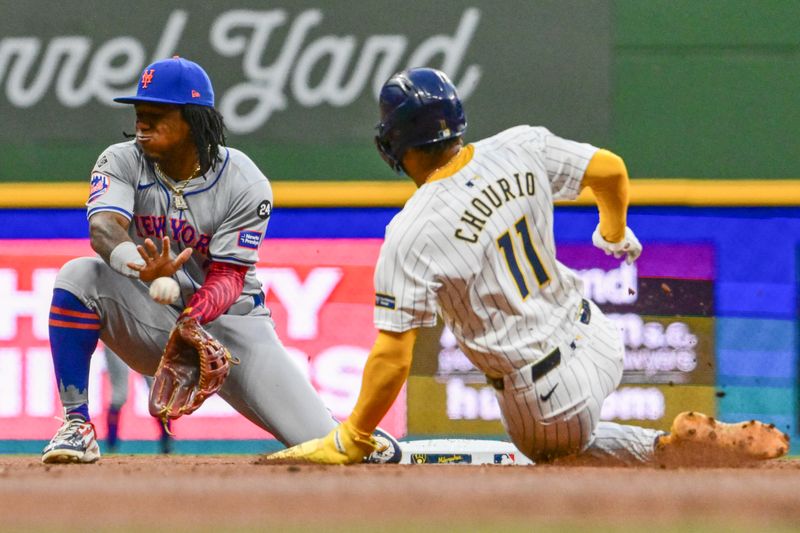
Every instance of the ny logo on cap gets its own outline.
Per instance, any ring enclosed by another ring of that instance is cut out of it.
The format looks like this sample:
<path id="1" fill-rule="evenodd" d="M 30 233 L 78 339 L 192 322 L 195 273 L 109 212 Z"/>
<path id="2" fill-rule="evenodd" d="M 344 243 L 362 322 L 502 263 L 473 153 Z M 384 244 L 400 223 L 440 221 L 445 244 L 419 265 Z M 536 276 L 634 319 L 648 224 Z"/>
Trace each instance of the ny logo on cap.
<path id="1" fill-rule="evenodd" d="M 155 69 L 151 69 L 145 71 L 142 76 L 141 83 L 141 87 L 145 90 L 150 83 L 151 83 Z"/>

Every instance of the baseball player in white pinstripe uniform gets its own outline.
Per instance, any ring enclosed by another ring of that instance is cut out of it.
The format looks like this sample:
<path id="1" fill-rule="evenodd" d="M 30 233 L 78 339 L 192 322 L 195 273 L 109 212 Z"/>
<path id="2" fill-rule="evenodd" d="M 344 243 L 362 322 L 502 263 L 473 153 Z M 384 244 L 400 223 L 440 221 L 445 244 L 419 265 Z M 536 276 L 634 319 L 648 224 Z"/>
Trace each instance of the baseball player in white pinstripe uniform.
<path id="1" fill-rule="evenodd" d="M 591 302 L 584 299 L 581 278 L 557 261 L 553 230 L 553 201 L 575 199 L 583 187 L 591 187 L 598 201 L 600 220 L 592 239 L 595 246 L 632 264 L 643 248 L 626 223 L 629 178 L 623 160 L 607 150 L 561 138 L 542 127 L 518 126 L 470 145 L 461 141 L 467 122 L 454 86 L 444 74 L 432 69 L 413 69 L 396 74 L 384 85 L 380 95 L 381 121 L 375 142 L 390 166 L 409 175 L 420 188 L 388 226 L 375 273 L 376 302 L 374 322 L 380 333 L 365 368 L 361 393 L 351 417 L 325 438 L 313 440 L 273 456 L 325 463 L 355 463 L 373 448 L 370 433 L 390 407 L 408 374 L 417 328 L 434 326 L 440 313 L 466 355 L 496 389 L 506 431 L 521 452 L 538 462 L 578 453 L 643 463 L 674 441 L 696 435 L 702 440 L 715 430 L 728 448 L 741 439 L 743 429 L 692 412 L 678 416 L 671 436 L 657 430 L 600 421 L 602 402 L 619 385 L 623 370 L 624 345 L 617 327 Z M 784 434 L 758 422 L 750 432 L 755 438 L 748 455 L 775 457 L 788 451 Z"/>

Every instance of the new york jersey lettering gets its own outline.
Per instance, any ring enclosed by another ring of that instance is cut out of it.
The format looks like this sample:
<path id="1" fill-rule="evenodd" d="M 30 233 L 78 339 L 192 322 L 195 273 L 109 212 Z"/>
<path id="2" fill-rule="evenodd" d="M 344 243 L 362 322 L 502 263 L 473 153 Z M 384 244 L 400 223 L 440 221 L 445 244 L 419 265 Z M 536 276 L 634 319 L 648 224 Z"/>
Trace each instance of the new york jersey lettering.
<path id="1" fill-rule="evenodd" d="M 193 248 L 203 255 L 207 255 L 211 236 L 201 233 L 184 219 L 179 219 L 170 217 L 168 227 L 165 215 L 135 215 L 133 220 L 136 228 L 137 235 L 142 238 L 161 238 L 166 235 L 169 228 L 169 237 L 174 241 L 182 243 L 184 246 Z"/>

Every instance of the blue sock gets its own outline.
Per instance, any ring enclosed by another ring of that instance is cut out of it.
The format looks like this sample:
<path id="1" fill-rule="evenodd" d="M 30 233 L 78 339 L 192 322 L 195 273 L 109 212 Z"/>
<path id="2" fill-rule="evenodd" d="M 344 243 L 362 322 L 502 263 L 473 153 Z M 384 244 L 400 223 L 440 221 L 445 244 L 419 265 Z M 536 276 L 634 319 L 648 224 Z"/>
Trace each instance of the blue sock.
<path id="1" fill-rule="evenodd" d="M 107 416 L 107 443 L 110 449 L 115 449 L 118 442 L 118 431 L 120 416 L 120 407 L 111 406 L 108 411 Z"/>
<path id="2" fill-rule="evenodd" d="M 55 289 L 50 310 L 49 331 L 50 341 L 56 379 L 62 403 L 68 415 L 80 415 L 89 421 L 88 402 L 88 385 L 90 360 L 98 342 L 101 326 L 99 316 L 83 304 L 77 297 L 64 289 Z"/>

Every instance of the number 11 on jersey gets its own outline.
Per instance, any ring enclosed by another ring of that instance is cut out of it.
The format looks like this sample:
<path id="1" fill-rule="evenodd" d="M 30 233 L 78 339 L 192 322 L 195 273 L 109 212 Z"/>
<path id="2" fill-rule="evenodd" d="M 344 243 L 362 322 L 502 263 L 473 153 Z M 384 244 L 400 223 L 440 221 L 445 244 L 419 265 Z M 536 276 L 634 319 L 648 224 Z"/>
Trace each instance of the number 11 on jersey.
<path id="1" fill-rule="evenodd" d="M 527 218 L 524 216 L 515 223 L 514 227 L 521 240 L 523 250 L 539 287 L 544 286 L 550 279 L 548 274 L 537 253 L 531 236 Z M 523 299 L 527 298 L 530 293 L 529 288 L 519 264 L 510 230 L 502 234 L 497 240 L 498 247 L 503 253 L 508 267 L 514 281 L 518 288 Z"/>

